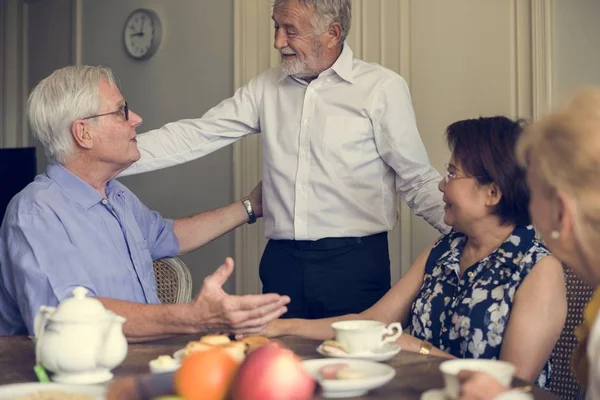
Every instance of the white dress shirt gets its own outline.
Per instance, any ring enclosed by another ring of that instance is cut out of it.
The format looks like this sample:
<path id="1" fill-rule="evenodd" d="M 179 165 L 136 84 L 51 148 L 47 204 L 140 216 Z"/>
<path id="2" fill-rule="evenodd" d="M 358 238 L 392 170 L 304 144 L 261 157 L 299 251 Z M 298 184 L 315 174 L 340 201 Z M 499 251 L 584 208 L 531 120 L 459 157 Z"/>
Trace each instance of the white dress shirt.
<path id="1" fill-rule="evenodd" d="M 379 65 L 355 59 L 349 46 L 345 44 L 341 55 L 331 67 L 309 83 L 284 74 L 279 66 L 267 70 L 236 91 L 233 97 L 223 101 L 199 119 L 188 119 L 168 124 L 138 137 L 138 146 L 143 157 L 122 174 L 128 175 L 177 165 L 203 156 L 250 134 L 261 133 L 263 140 L 263 207 L 266 236 L 272 239 L 315 240 L 326 237 L 365 236 L 393 229 L 397 219 L 397 191 L 417 215 L 422 216 L 439 231 L 448 231 L 442 220 L 444 215 L 442 196 L 437 187 L 441 177 L 431 165 L 417 128 L 408 87 L 401 76 Z"/>

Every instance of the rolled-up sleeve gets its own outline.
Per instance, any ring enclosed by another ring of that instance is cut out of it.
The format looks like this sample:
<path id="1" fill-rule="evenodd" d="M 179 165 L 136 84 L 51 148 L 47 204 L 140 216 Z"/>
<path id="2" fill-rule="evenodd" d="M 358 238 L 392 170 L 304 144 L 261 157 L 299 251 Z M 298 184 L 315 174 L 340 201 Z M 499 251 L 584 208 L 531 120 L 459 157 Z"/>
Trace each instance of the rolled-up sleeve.
<path id="1" fill-rule="evenodd" d="M 35 316 L 42 305 L 55 306 L 64 299 L 70 297 L 73 289 L 78 286 L 86 287 L 94 296 L 96 291 L 91 280 L 81 265 L 83 261 L 79 252 L 72 243 L 58 218 L 54 214 L 16 214 L 6 217 L 2 229 L 2 264 L 1 273 L 5 289 L 16 303 L 21 315 L 15 315 L 1 305 L 4 316 L 10 326 L 18 326 L 22 317 L 30 335 L 34 333 L 33 324 Z"/>

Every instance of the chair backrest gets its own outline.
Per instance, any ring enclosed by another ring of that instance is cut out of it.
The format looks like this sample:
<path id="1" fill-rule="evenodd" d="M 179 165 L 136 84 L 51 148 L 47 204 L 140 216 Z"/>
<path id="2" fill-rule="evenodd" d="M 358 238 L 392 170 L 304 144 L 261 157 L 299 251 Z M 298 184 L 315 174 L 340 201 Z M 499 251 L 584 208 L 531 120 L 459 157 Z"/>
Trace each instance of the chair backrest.
<path id="1" fill-rule="evenodd" d="M 192 280 L 190 271 L 184 263 L 179 258 L 165 258 L 154 261 L 153 266 L 156 279 L 158 296 L 161 302 L 166 304 L 181 303 L 189 302 L 191 300 L 192 286 Z"/>
<path id="2" fill-rule="evenodd" d="M 2 221 L 7 207 L 12 197 L 26 187 L 29 183 L 33 181 L 36 175 L 36 156 L 35 147 L 28 147 L 26 148 L 4 148 L 0 149 L 0 180 L 2 183 L 2 190 L 0 190 L 0 222 Z"/>
<path id="3" fill-rule="evenodd" d="M 585 283 L 571 271 L 565 268 L 568 308 L 566 323 L 564 328 L 552 354 L 552 378 L 550 386 L 550 390 L 560 398 L 567 400 L 574 400 L 583 398 L 583 390 L 579 385 L 576 380 L 571 371 L 571 357 L 577 343 L 577 339 L 574 333 L 574 329 L 583 322 L 583 312 L 593 293 L 593 289 Z"/>

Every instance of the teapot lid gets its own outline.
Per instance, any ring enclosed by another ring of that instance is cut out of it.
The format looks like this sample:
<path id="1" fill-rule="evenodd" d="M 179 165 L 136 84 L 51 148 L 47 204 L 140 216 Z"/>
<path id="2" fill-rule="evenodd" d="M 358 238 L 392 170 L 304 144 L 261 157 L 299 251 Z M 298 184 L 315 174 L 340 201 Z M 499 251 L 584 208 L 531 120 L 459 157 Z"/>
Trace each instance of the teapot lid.
<path id="1" fill-rule="evenodd" d="M 103 319 L 107 317 L 109 313 L 98 299 L 91 297 L 87 297 L 88 291 L 85 287 L 79 286 L 72 291 L 73 297 L 65 299 L 61 302 L 56 310 L 49 319 L 55 321 L 68 321 L 72 322 L 83 321 L 93 321 Z"/>

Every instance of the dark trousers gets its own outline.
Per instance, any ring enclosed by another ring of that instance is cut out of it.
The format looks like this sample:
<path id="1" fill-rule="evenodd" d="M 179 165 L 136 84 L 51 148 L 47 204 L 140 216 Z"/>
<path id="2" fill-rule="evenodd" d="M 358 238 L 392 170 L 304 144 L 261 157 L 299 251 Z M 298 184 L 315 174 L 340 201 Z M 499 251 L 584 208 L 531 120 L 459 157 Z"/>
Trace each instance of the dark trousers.
<path id="1" fill-rule="evenodd" d="M 264 293 L 277 293 L 290 296 L 291 300 L 284 318 L 322 318 L 360 312 L 368 308 L 379 300 L 390 288 L 390 266 L 387 236 L 387 231 L 379 234 L 358 238 L 326 238 L 315 241 L 269 240 L 260 263 L 260 275 Z"/>

